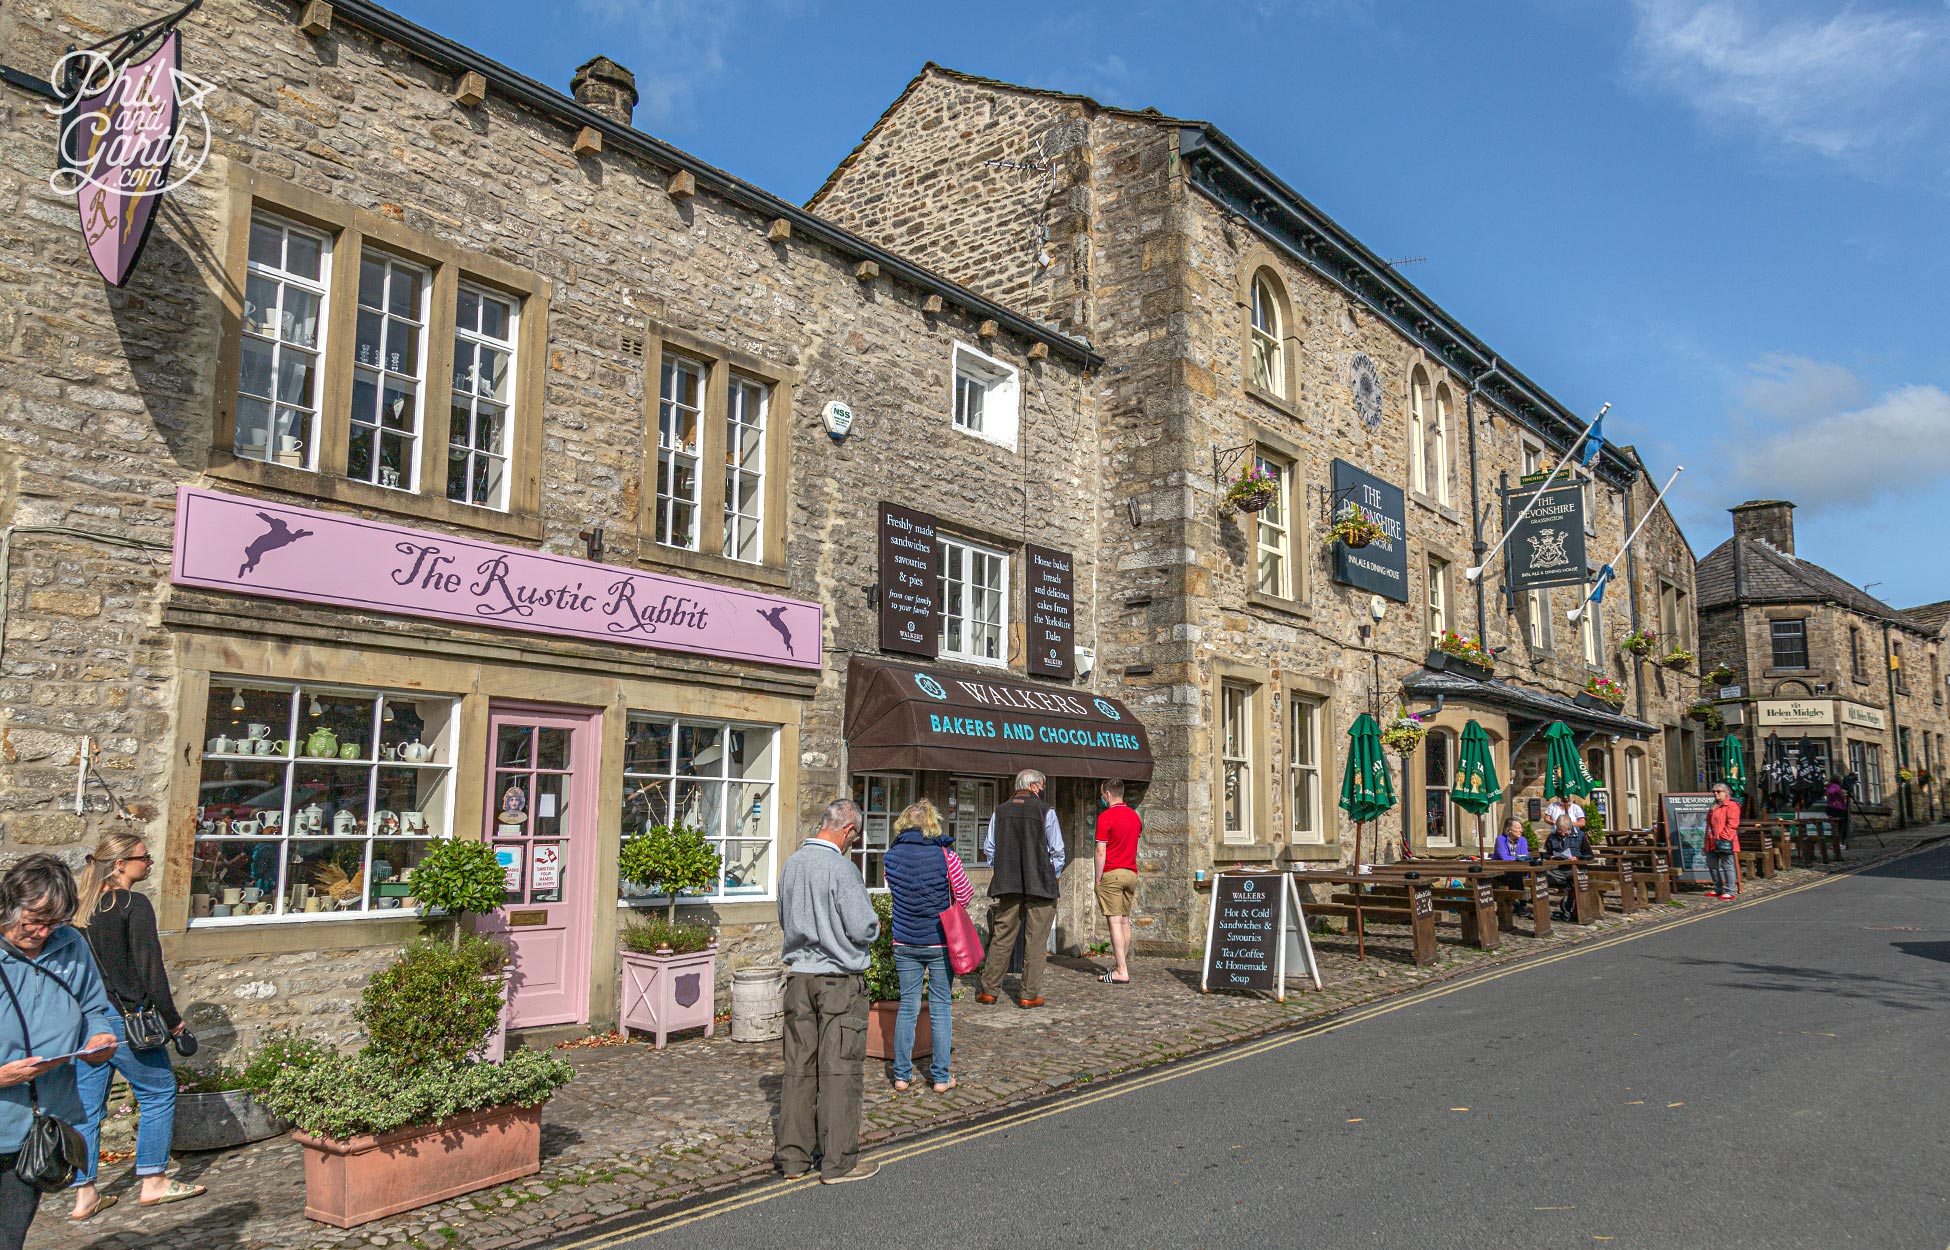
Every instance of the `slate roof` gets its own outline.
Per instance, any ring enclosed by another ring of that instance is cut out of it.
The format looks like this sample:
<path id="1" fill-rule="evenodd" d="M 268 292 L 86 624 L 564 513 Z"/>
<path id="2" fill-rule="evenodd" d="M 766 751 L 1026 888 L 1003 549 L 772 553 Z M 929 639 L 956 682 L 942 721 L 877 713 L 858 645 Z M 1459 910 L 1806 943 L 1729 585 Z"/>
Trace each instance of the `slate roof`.
<path id="1" fill-rule="evenodd" d="M 1495 708 L 1522 718 L 1540 721 L 1562 721 L 1573 729 L 1602 732 L 1640 740 L 1660 732 L 1657 727 L 1623 714 L 1581 707 L 1569 698 L 1494 678 L 1482 679 L 1452 671 L 1421 668 L 1409 673 L 1401 683 L 1406 694 L 1428 697 L 1439 695 L 1464 703 L 1475 703 Z"/>
<path id="2" fill-rule="evenodd" d="M 1942 630 L 1950 620 L 1950 599 L 1903 610 L 1902 615 L 1930 633 L 1936 633 Z"/>
<path id="3" fill-rule="evenodd" d="M 1698 611 L 1748 604 L 1835 603 L 1876 620 L 1889 620 L 1923 634 L 1932 629 L 1817 564 L 1783 553 L 1758 538 L 1735 535 L 1700 559 L 1696 572 L 1696 602 Z M 1950 605 L 1931 605 L 1950 610 Z"/>

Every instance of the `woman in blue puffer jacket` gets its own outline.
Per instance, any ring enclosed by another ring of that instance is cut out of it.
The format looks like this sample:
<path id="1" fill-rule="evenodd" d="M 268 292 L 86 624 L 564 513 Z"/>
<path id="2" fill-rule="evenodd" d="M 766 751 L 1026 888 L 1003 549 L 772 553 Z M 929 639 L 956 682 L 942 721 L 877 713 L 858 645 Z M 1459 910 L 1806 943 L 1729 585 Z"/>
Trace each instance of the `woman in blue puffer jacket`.
<path id="1" fill-rule="evenodd" d="M 884 870 L 892 901 L 894 961 L 901 992 L 894 1047 L 894 1089 L 904 1092 L 911 1087 L 914 1076 L 912 1057 L 924 978 L 928 984 L 932 1049 L 930 1073 L 933 1091 L 943 1094 L 957 1085 L 950 1072 L 952 975 L 940 913 L 956 902 L 965 906 L 972 897 L 972 886 L 932 803 L 924 799 L 905 808 L 894 823 L 898 833 L 884 857 Z"/>

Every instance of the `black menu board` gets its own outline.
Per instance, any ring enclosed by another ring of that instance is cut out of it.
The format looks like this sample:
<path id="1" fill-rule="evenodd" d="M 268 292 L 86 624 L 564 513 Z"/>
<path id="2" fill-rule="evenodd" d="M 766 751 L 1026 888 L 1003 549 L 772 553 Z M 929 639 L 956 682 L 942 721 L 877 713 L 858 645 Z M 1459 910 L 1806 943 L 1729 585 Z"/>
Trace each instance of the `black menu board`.
<path id="1" fill-rule="evenodd" d="M 1284 1001 L 1287 975 L 1307 976 L 1318 989 L 1321 982 L 1309 938 L 1305 931 L 1298 893 L 1289 874 L 1270 870 L 1263 873 L 1226 873 L 1215 877 L 1201 979 L 1201 992 L 1219 990 L 1271 992 Z"/>
<path id="2" fill-rule="evenodd" d="M 933 516 L 883 501 L 879 510 L 879 617 L 881 650 L 934 658 L 938 653 L 940 629 L 938 616 L 936 523 Z"/>
<path id="3" fill-rule="evenodd" d="M 1071 678 L 1074 670 L 1074 561 L 1071 554 L 1026 544 L 1027 605 L 1029 615 L 1027 673 L 1032 675 Z"/>

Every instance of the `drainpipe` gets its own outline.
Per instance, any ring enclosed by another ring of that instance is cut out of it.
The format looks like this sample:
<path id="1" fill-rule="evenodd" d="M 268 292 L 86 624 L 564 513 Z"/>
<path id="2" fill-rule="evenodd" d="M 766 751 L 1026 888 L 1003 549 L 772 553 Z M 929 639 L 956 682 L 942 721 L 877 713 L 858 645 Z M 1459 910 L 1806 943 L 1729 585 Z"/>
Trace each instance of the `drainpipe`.
<path id="1" fill-rule="evenodd" d="M 1498 360 L 1492 358 L 1489 368 L 1476 377 L 1466 395 L 1466 423 L 1468 435 L 1467 445 L 1470 477 L 1470 498 L 1472 541 L 1472 565 L 1480 567 L 1488 547 L 1483 534 L 1479 499 L 1477 438 L 1475 408 L 1477 396 L 1485 380 L 1494 375 L 1501 377 Z M 1477 578 L 1475 585 L 1476 611 L 1479 641 L 1487 648 L 1487 638 L 1484 578 Z"/>
<path id="2" fill-rule="evenodd" d="M 1891 633 L 1892 622 L 1886 619 L 1881 622 L 1885 645 L 1885 667 L 1889 713 L 1889 727 L 1892 762 L 1896 770 L 1903 768 L 1897 712 L 1895 674 Z M 1907 829 L 1906 789 L 1898 777 L 1896 789 L 1899 828 Z"/>

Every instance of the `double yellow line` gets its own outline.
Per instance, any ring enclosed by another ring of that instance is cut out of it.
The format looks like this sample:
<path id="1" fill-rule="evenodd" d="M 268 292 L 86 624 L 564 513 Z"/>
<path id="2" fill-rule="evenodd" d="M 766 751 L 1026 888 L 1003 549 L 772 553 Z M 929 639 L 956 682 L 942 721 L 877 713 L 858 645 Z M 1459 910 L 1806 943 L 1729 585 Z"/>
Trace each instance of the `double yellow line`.
<path id="1" fill-rule="evenodd" d="M 1059 1096 L 1053 1104 L 1012 1113 L 965 1128 L 949 1130 L 874 1153 L 874 1158 L 884 1167 L 1061 1114 L 1228 1065 L 1507 977 L 1783 898 L 1823 886 L 1859 870 L 1850 870 L 1752 899 L 1521 961 L 1346 1012 L 1318 1023 L 1281 1031 L 1204 1057 L 1170 1065 L 1150 1074 L 1122 1080 L 1098 1091 Z M 817 1182 L 814 1174 L 796 1180 L 771 1180 L 747 1191 L 557 1246 L 553 1250 L 611 1250 L 628 1242 L 683 1227 L 767 1202 Z"/>

